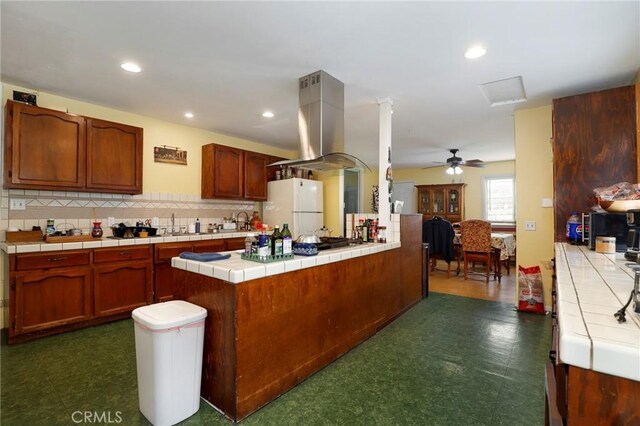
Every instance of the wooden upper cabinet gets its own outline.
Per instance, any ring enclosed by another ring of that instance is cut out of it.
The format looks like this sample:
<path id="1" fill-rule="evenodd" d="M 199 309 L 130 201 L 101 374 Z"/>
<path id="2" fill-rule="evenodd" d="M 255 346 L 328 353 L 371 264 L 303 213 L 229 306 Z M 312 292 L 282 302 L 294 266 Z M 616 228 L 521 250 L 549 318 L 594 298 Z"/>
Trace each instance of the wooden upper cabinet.
<path id="1" fill-rule="evenodd" d="M 254 200 L 267 200 L 267 166 L 269 163 L 269 156 L 262 154 L 251 152 L 244 152 L 244 197 Z"/>
<path id="2" fill-rule="evenodd" d="M 85 117 L 68 114 L 62 112 L 9 101 L 7 100 L 5 138 L 5 188 L 80 189 L 85 183 Z"/>
<path id="3" fill-rule="evenodd" d="M 117 123 L 80 116 L 7 100 L 6 113 L 5 146 L 5 172 L 4 188 L 65 190 L 137 194 L 142 192 L 142 129 Z"/>
<path id="4" fill-rule="evenodd" d="M 140 128 L 102 120 L 90 118 L 86 119 L 87 133 L 87 188 L 98 191 L 102 189 L 114 192 L 120 192 L 134 194 L 142 193 L 143 130 Z"/>
<path id="5" fill-rule="evenodd" d="M 221 145 L 210 144 L 202 147 L 202 173 L 201 194 L 202 198 L 248 199 L 261 201 L 267 199 L 267 166 L 269 162 L 270 156 Z"/>

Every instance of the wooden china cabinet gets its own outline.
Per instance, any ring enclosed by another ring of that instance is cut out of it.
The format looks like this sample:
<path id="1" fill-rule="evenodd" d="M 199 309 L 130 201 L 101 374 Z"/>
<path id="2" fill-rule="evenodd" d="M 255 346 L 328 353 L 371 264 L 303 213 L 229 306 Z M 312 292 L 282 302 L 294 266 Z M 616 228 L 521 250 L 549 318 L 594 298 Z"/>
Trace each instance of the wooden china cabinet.
<path id="1" fill-rule="evenodd" d="M 460 183 L 458 184 L 417 185 L 418 195 L 417 209 L 419 213 L 423 214 L 424 219 L 430 219 L 434 216 L 439 216 L 451 222 L 459 222 L 464 220 L 464 188 L 466 184 Z"/>

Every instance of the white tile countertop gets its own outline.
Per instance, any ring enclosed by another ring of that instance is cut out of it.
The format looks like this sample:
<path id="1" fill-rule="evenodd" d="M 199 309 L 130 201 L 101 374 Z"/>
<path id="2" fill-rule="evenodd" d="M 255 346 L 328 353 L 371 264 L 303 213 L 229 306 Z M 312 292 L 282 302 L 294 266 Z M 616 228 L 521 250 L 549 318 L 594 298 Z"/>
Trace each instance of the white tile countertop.
<path id="1" fill-rule="evenodd" d="M 231 253 L 230 259 L 207 262 L 188 260 L 177 257 L 171 258 L 173 267 L 216 278 L 236 284 L 242 282 L 297 270 L 345 260 L 355 257 L 364 256 L 388 250 L 395 249 L 401 246 L 400 242 L 393 242 L 389 243 L 370 243 L 320 251 L 316 256 L 303 256 L 295 255 L 294 259 L 264 264 L 241 259 L 239 250 L 226 253 Z"/>
<path id="2" fill-rule="evenodd" d="M 633 288 L 633 271 L 624 264 L 629 263 L 621 253 L 611 254 L 601 254 L 590 250 L 584 246 L 576 246 L 563 243 L 555 243 L 557 286 L 557 310 L 559 329 L 559 348 L 560 358 L 563 363 L 637 381 L 640 381 L 640 314 L 634 312 L 633 303 L 627 308 L 626 323 L 618 323 L 614 315 L 627 301 Z"/>
<path id="3" fill-rule="evenodd" d="M 167 236 L 162 236 L 143 238 L 117 239 L 109 238 L 97 238 L 93 240 L 79 242 L 59 243 L 47 243 L 19 242 L 13 243 L 1 242 L 0 249 L 8 254 L 66 250 L 87 249 L 94 248 L 124 246 L 147 244 L 195 241 L 244 237 L 249 233 L 256 234 L 258 231 L 244 231 L 242 232 L 222 232 L 210 234 Z"/>

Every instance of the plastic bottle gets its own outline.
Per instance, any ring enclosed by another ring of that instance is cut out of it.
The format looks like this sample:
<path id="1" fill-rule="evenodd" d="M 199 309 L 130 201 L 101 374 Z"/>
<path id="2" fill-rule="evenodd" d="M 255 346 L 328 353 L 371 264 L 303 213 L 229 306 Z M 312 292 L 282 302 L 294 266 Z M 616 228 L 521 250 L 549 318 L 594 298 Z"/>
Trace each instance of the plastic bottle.
<path id="1" fill-rule="evenodd" d="M 283 242 L 282 245 L 282 254 L 284 255 L 288 255 L 292 253 L 292 235 L 288 227 L 287 223 L 283 224 L 283 228 L 282 233 L 281 232 Z"/>
<path id="2" fill-rule="evenodd" d="M 261 257 L 266 257 L 270 255 L 270 239 L 269 237 L 263 229 L 262 232 L 259 237 L 258 242 L 258 255 Z"/>
<path id="3" fill-rule="evenodd" d="M 252 247 L 255 239 L 252 233 L 248 234 L 247 235 L 244 242 L 245 244 L 245 254 L 248 255 L 252 254 Z"/>
<path id="4" fill-rule="evenodd" d="M 569 244 L 581 244 L 582 240 L 582 224 L 577 212 L 572 212 L 566 224 L 566 239 Z"/>
<path id="5" fill-rule="evenodd" d="M 199 219 L 200 218 L 197 218 L 195 224 L 195 232 L 196 234 L 200 234 L 201 230 L 201 225 Z"/>

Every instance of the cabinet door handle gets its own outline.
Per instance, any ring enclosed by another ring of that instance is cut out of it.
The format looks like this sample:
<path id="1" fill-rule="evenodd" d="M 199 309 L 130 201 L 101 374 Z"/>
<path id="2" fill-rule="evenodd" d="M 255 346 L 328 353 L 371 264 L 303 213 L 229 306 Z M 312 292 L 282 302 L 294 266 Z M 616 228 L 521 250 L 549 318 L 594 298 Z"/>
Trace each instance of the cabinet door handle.
<path id="1" fill-rule="evenodd" d="M 66 260 L 69 258 L 67 257 L 59 257 L 57 258 L 49 258 L 48 260 L 49 262 L 56 261 L 61 261 Z"/>
<path id="2" fill-rule="evenodd" d="M 122 256 L 129 255 L 133 254 L 130 252 L 120 252 L 121 257 Z"/>

